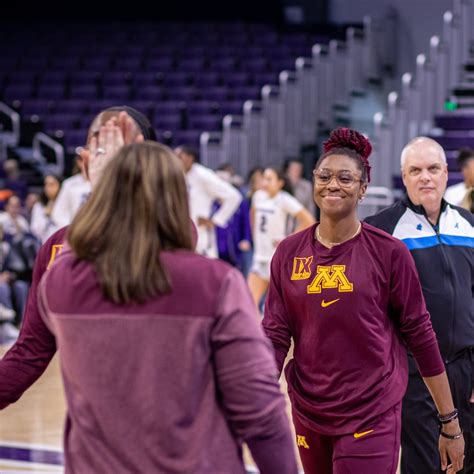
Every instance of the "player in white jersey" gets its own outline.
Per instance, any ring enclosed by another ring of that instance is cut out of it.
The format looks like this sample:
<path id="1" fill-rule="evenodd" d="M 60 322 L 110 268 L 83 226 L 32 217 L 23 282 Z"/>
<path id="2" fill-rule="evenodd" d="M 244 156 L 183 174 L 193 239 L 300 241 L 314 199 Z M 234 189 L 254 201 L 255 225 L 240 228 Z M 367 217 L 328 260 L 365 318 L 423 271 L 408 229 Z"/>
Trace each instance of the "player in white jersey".
<path id="1" fill-rule="evenodd" d="M 298 200 L 285 190 L 287 185 L 283 172 L 277 168 L 267 167 L 263 175 L 263 189 L 255 192 L 252 198 L 251 215 L 251 220 L 254 248 L 253 263 L 248 278 L 248 282 L 252 295 L 257 306 L 268 288 L 270 277 L 270 263 L 277 246 L 287 235 L 287 222 L 290 217 L 296 218 L 296 227 L 295 232 L 305 229 L 314 223 L 314 219 L 310 213 Z"/>
<path id="2" fill-rule="evenodd" d="M 51 216 L 58 229 L 70 224 L 80 208 L 86 201 L 91 191 L 90 181 L 86 179 L 83 173 L 83 166 L 82 159 L 79 152 L 76 157 L 76 162 L 79 172 L 63 181 L 60 191 L 55 201 Z"/>
<path id="3" fill-rule="evenodd" d="M 215 227 L 226 227 L 228 222 L 239 206 L 242 200 L 242 196 L 233 186 L 222 179 L 213 171 L 198 163 L 198 153 L 190 147 L 179 146 L 175 151 L 182 162 L 186 175 L 186 180 L 191 218 L 197 227 L 198 237 L 196 251 L 201 254 L 213 258 L 218 258 L 218 251 Z M 215 201 L 219 201 L 221 205 L 218 211 L 212 214 L 212 206 Z"/>

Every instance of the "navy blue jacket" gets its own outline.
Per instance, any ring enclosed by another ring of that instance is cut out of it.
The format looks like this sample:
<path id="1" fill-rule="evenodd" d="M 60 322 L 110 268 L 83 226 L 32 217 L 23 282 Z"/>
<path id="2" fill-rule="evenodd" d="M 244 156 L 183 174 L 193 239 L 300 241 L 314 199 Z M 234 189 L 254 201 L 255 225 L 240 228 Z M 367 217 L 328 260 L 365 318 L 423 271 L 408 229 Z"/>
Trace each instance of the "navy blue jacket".
<path id="1" fill-rule="evenodd" d="M 427 306 L 431 316 L 433 327 L 436 333 L 441 353 L 447 364 L 468 348 L 474 347 L 474 317 L 473 304 L 474 282 L 474 232 L 473 228 L 474 218 L 470 212 L 462 208 L 449 204 L 443 200 L 439 220 L 435 226 L 430 223 L 422 206 L 415 206 L 406 196 L 402 201 L 398 202 L 374 215 L 365 219 L 366 222 L 385 231 L 404 242 L 410 251 L 415 261 Z"/>

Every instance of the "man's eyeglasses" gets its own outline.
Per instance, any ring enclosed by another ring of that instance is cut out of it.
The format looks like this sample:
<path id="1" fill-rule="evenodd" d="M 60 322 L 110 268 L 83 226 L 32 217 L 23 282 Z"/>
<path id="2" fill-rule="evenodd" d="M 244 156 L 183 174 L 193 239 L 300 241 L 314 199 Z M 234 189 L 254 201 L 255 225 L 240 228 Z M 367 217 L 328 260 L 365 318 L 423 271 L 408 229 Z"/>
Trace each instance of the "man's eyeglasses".
<path id="1" fill-rule="evenodd" d="M 316 184 L 324 186 L 329 184 L 333 178 L 335 178 L 340 187 L 348 188 L 352 186 L 356 182 L 361 182 L 362 180 L 356 177 L 348 171 L 341 171 L 335 174 L 330 171 L 322 169 L 324 170 L 314 170 L 313 174 Z"/>

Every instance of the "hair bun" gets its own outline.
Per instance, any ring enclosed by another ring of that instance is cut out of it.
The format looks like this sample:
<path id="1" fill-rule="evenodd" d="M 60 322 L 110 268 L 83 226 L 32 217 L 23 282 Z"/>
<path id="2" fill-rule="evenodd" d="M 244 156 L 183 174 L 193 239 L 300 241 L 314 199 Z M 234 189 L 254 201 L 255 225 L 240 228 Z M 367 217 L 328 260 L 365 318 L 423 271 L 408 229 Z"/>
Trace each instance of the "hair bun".
<path id="1" fill-rule="evenodd" d="M 371 153 L 372 147 L 368 139 L 358 132 L 352 129 L 346 128 L 339 128 L 332 131 L 328 140 L 323 143 L 324 154 L 335 148 L 345 148 L 352 149 L 366 161 Z"/>

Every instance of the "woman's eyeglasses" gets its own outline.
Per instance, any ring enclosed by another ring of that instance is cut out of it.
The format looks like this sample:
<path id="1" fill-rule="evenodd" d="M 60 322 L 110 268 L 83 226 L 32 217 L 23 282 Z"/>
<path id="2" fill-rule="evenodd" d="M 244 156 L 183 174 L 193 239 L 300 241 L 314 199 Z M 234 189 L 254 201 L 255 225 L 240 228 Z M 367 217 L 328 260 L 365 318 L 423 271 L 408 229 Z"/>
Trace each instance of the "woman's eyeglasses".
<path id="1" fill-rule="evenodd" d="M 356 182 L 361 182 L 362 180 L 356 177 L 351 173 L 347 171 L 341 171 L 337 173 L 333 173 L 327 170 L 314 170 L 313 173 L 316 184 L 324 186 L 329 185 L 334 177 L 339 185 L 340 186 L 346 188 L 350 187 Z"/>

